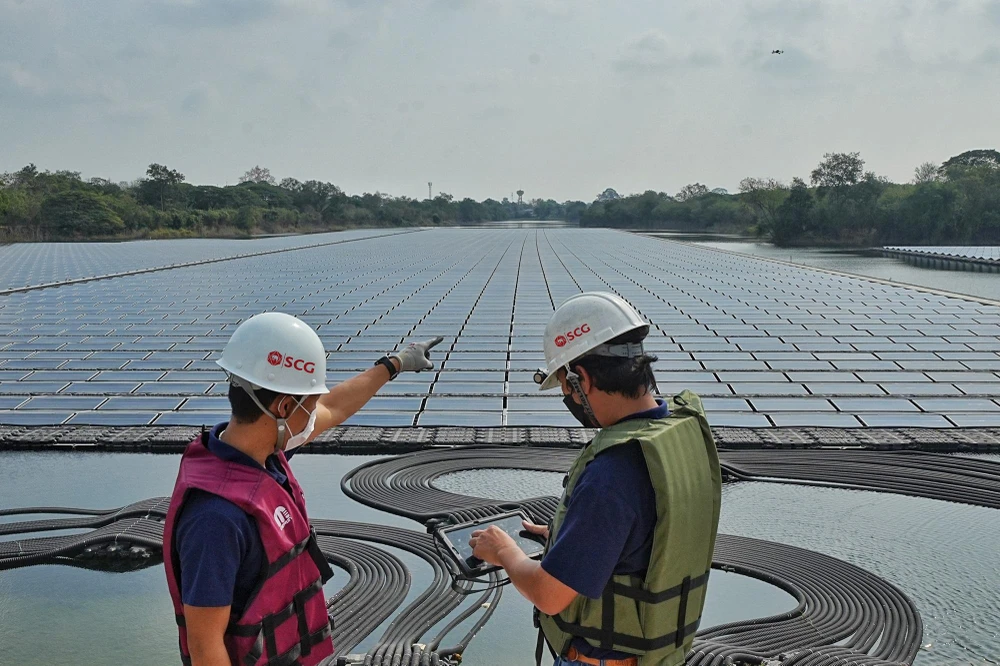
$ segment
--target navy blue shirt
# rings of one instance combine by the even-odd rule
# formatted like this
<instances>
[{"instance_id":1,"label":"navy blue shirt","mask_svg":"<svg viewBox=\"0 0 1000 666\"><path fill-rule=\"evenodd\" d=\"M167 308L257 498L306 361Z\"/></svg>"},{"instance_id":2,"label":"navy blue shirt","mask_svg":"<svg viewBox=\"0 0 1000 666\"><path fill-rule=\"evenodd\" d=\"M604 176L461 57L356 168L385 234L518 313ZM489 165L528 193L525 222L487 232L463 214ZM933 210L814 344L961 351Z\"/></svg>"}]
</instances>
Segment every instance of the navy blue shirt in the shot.
<instances>
[{"instance_id":1,"label":"navy blue shirt","mask_svg":"<svg viewBox=\"0 0 1000 666\"><path fill-rule=\"evenodd\" d=\"M255 521L235 504L219 496L194 489L189 493L175 528L175 549L179 558L181 572L180 583L182 603L198 607L232 606L234 615L241 615L251 594L267 565L266 554ZM207 447L209 451L223 460L260 468L259 463L249 456L220 440L219 436L229 423L221 423L209 432ZM265 472L287 489L287 477L275 454L266 459Z\"/></svg>"},{"instance_id":2,"label":"navy blue shirt","mask_svg":"<svg viewBox=\"0 0 1000 666\"><path fill-rule=\"evenodd\" d=\"M655 495L641 448L638 443L628 443L608 449L593 459L582 472L568 503L566 514L556 539L541 562L542 569L579 594L594 599L598 599L613 574L645 574L650 559L656 518ZM630 656L620 652L596 648L577 637L572 644L584 655L595 658L620 658ZM658 407L631 415L624 420L666 418L669 414L668 405L657 399Z\"/></svg>"}]
</instances>

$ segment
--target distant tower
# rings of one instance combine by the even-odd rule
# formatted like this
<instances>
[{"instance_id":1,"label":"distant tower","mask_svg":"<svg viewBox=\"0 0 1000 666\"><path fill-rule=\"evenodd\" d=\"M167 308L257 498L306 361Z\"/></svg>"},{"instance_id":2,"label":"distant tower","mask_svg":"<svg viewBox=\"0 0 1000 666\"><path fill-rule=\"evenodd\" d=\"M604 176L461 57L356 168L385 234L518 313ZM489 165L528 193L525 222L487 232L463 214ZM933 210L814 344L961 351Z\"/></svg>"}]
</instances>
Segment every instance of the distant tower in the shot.
<instances>
[{"instance_id":1,"label":"distant tower","mask_svg":"<svg viewBox=\"0 0 1000 666\"><path fill-rule=\"evenodd\" d=\"M523 198L524 191L520 189L515 193L518 195L518 205L523 205Z\"/></svg>"},{"instance_id":2,"label":"distant tower","mask_svg":"<svg viewBox=\"0 0 1000 666\"><path fill-rule=\"evenodd\" d=\"M433 198L432 193L432 182L428 182L428 199L432 199Z\"/></svg>"}]
</instances>

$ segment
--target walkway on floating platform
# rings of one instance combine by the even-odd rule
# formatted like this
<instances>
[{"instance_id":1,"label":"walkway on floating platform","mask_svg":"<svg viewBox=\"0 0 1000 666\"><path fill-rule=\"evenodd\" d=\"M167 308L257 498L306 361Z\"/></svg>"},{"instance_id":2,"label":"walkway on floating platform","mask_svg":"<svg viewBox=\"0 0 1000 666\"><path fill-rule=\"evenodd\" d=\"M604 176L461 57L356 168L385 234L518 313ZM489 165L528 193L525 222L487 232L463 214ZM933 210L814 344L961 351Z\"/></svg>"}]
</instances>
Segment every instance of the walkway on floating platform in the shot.
<instances>
[{"instance_id":1,"label":"walkway on floating platform","mask_svg":"<svg viewBox=\"0 0 1000 666\"><path fill-rule=\"evenodd\" d=\"M1000 273L1000 247L887 247L881 249L882 256L898 259L910 264L932 269L965 271L985 273Z\"/></svg>"}]
</instances>

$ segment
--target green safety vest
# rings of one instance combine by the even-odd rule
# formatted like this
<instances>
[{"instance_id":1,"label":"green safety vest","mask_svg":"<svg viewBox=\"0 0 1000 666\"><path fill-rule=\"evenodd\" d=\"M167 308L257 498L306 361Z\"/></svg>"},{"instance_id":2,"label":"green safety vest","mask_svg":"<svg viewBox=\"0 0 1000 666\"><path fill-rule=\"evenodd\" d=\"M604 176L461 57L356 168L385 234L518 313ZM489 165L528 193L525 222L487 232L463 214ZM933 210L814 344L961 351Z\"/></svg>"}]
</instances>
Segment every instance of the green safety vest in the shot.
<instances>
[{"instance_id":1,"label":"green safety vest","mask_svg":"<svg viewBox=\"0 0 1000 666\"><path fill-rule=\"evenodd\" d=\"M613 575L599 600L577 595L567 608L553 617L536 610L540 629L550 647L560 655L565 654L573 637L581 637L593 646L638 655L639 666L673 666L681 664L690 649L701 618L718 525L721 500L721 474L717 450L699 398L688 390L667 401L671 414L665 419L633 419L602 429L577 458L566 476L565 489L550 527L549 545L554 543L565 516L569 499L586 465L608 448L631 442L640 443L655 494L657 517L649 565L644 577L637 575Z\"/></svg>"}]
</instances>

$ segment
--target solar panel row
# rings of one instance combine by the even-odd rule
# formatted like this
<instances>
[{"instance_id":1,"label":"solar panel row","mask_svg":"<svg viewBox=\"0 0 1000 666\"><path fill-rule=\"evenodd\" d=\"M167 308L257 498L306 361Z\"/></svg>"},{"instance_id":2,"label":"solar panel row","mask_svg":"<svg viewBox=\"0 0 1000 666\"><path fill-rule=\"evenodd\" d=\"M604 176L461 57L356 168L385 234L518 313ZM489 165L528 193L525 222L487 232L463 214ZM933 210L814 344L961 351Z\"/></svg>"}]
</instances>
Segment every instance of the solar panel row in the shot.
<instances>
[{"instance_id":1,"label":"solar panel row","mask_svg":"<svg viewBox=\"0 0 1000 666\"><path fill-rule=\"evenodd\" d=\"M141 243L116 244L113 258L99 246L65 246L36 267L3 265L0 274L40 280L120 272L122 256L136 269L184 258L219 256L219 243L247 243L245 254L282 246L302 249L0 296L0 424L200 425L222 420L228 415L224 378L214 362L237 324L255 313L277 309L298 316L316 328L329 352L330 381L342 381L407 339L443 335L435 372L400 376L348 424L394 426L427 425L576 425L556 395L539 395L530 375L542 363L541 334L555 304L582 290L610 290L624 296L653 324L647 347L659 356L658 379L663 393L689 388L705 396L713 424L733 426L999 426L1000 417L1000 308L982 303L609 230L547 229L436 229L364 240L364 232L254 241L176 241L149 255ZM0 251L27 263L39 246L10 246ZM320 237L324 243L347 237L355 242L311 247Z\"/></svg>"}]
</instances>

